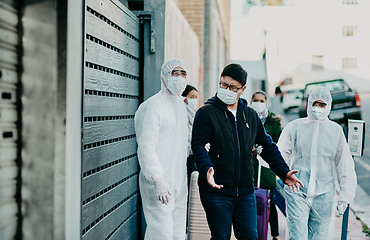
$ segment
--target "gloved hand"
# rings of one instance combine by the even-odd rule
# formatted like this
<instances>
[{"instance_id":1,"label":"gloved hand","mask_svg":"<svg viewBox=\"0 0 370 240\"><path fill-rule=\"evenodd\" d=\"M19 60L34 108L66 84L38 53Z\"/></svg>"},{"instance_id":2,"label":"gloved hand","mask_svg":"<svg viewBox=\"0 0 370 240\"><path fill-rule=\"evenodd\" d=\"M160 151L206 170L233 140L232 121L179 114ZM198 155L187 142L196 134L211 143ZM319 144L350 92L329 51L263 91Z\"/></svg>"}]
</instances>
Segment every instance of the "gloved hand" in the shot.
<instances>
[{"instance_id":1,"label":"gloved hand","mask_svg":"<svg viewBox=\"0 0 370 240\"><path fill-rule=\"evenodd\" d=\"M339 215L343 215L345 211L347 208L348 204L345 202L339 201L337 205L337 210Z\"/></svg>"},{"instance_id":2,"label":"gloved hand","mask_svg":"<svg viewBox=\"0 0 370 240\"><path fill-rule=\"evenodd\" d=\"M167 205L168 204L170 199L169 198L171 194L167 183L164 180L162 176L154 181L156 194L156 198L163 204Z\"/></svg>"},{"instance_id":3,"label":"gloved hand","mask_svg":"<svg viewBox=\"0 0 370 240\"><path fill-rule=\"evenodd\" d=\"M210 148L211 144L210 146L210 143L207 143L205 146L206 151L209 152Z\"/></svg>"},{"instance_id":4,"label":"gloved hand","mask_svg":"<svg viewBox=\"0 0 370 240\"><path fill-rule=\"evenodd\" d=\"M254 145L252 149L253 155L255 156L260 155L263 149L264 148L260 145Z\"/></svg>"},{"instance_id":5,"label":"gloved hand","mask_svg":"<svg viewBox=\"0 0 370 240\"><path fill-rule=\"evenodd\" d=\"M256 145L255 149L256 149L257 154L260 155L262 153L263 147L260 145Z\"/></svg>"}]
</instances>

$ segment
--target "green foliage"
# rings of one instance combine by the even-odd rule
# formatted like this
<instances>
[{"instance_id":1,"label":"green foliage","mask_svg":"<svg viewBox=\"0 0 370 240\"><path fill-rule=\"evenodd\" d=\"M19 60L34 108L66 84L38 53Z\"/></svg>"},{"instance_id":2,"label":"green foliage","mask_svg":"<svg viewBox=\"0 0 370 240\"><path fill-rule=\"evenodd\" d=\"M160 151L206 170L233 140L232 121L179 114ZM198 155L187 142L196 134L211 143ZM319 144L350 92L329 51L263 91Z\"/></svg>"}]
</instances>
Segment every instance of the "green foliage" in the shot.
<instances>
[{"instance_id":1,"label":"green foliage","mask_svg":"<svg viewBox=\"0 0 370 240\"><path fill-rule=\"evenodd\" d=\"M366 236L370 237L370 231L369 227L368 227L365 225L363 225L363 231L366 235Z\"/></svg>"}]
</instances>

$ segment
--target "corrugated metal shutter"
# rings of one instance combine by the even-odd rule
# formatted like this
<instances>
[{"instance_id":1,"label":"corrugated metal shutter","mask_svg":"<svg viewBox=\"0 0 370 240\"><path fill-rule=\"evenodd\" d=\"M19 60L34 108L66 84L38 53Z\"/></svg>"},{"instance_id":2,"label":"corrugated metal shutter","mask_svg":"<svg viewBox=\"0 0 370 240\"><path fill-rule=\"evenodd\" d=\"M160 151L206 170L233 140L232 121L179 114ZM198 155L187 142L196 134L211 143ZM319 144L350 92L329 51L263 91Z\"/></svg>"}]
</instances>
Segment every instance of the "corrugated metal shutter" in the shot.
<instances>
[{"instance_id":1,"label":"corrugated metal shutter","mask_svg":"<svg viewBox=\"0 0 370 240\"><path fill-rule=\"evenodd\" d=\"M17 166L17 117L17 95L18 69L18 13L10 1L6 1L10 3L0 2L0 238L4 240L10 239L14 239L16 234L18 221L18 206L16 197L17 193L17 183L19 166Z\"/></svg>"},{"instance_id":2,"label":"corrugated metal shutter","mask_svg":"<svg viewBox=\"0 0 370 240\"><path fill-rule=\"evenodd\" d=\"M115 0L87 0L85 16L85 59L83 113L82 195L82 220L81 225L82 239L137 239L138 235L138 175L139 168L136 151L137 147L134 128L134 115L139 103L140 53L139 34L140 30L138 18L119 2Z\"/></svg>"}]
</instances>

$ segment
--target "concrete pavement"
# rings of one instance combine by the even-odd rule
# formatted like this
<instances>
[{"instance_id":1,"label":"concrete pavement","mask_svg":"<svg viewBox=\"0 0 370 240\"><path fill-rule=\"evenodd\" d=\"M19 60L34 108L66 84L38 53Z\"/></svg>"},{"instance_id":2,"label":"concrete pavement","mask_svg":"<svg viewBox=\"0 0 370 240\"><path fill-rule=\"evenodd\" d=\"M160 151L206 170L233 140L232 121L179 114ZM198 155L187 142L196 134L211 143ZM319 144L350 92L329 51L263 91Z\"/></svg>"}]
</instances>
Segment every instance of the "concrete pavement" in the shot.
<instances>
[{"instance_id":1,"label":"concrete pavement","mask_svg":"<svg viewBox=\"0 0 370 240\"><path fill-rule=\"evenodd\" d=\"M358 189L357 188L357 193L356 198L359 198L350 205L351 209L349 213L348 229L347 240L369 240L370 238L366 236L366 235L363 231L363 224L364 224L361 220L356 217L359 213L365 219L370 219L369 214L366 214L366 211L360 211L364 206L363 204L368 203L367 208L370 208L369 203L370 203L369 199L364 198L363 193L368 197L365 193ZM278 208L279 222L279 228L280 234L279 239L282 240L286 239L286 231L287 225L286 218ZM334 240L341 240L342 224L342 216L336 215L334 222ZM370 213L370 211L367 209L367 213ZM363 200L359 201L360 197ZM269 232L269 239L271 239ZM358 203L361 202L361 204Z\"/></svg>"}]
</instances>

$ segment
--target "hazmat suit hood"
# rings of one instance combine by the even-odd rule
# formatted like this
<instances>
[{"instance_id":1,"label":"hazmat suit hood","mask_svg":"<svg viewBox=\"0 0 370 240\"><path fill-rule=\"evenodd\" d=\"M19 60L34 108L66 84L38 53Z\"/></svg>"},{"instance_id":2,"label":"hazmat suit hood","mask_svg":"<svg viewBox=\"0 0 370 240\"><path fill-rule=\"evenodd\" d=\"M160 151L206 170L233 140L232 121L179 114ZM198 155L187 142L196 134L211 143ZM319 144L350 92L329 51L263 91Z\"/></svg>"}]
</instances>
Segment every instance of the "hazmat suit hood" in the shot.
<instances>
[{"instance_id":1,"label":"hazmat suit hood","mask_svg":"<svg viewBox=\"0 0 370 240\"><path fill-rule=\"evenodd\" d=\"M320 100L327 104L325 110L324 108L324 113L326 117L325 119L327 120L327 118L329 115L331 108L332 103L332 99L330 91L327 88L323 87L318 87L311 92L308 98L307 114L310 119L315 119L313 113L312 108L313 110L313 106L312 106L314 102Z\"/></svg>"},{"instance_id":2,"label":"hazmat suit hood","mask_svg":"<svg viewBox=\"0 0 370 240\"><path fill-rule=\"evenodd\" d=\"M179 67L183 68L186 72L187 71L187 67L186 66L180 59L174 58L167 61L162 65L161 70L161 91L162 91L168 94L171 94L170 90L168 88L168 84L169 80L171 77L171 72L172 72L174 68ZM186 83L184 87L183 91L185 89L186 85Z\"/></svg>"}]
</instances>

